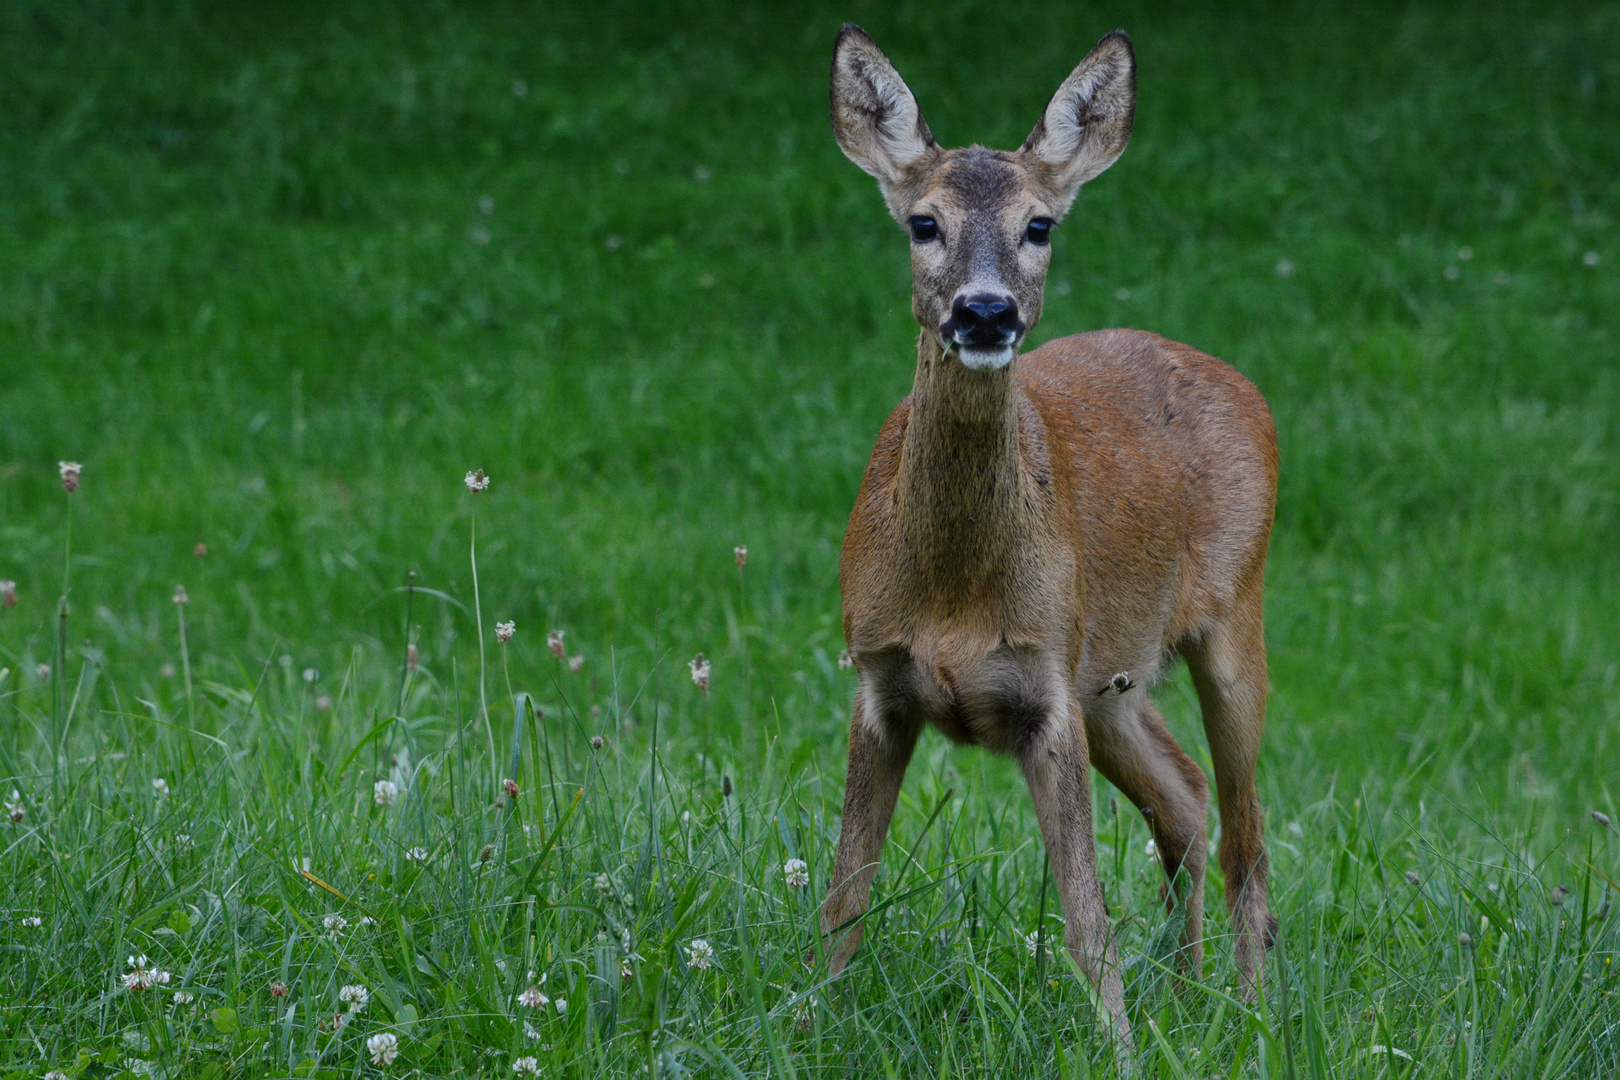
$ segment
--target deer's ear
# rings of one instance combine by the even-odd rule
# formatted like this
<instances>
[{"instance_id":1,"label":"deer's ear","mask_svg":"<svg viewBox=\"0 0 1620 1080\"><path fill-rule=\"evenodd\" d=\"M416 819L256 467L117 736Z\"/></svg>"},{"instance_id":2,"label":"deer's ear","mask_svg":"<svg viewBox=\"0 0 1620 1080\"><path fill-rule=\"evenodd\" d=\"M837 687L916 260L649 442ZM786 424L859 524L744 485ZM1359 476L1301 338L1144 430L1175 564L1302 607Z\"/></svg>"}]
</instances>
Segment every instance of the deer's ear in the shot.
<instances>
[{"instance_id":1,"label":"deer's ear","mask_svg":"<svg viewBox=\"0 0 1620 1080\"><path fill-rule=\"evenodd\" d=\"M914 96L884 54L860 26L845 25L837 38L831 69L830 104L831 121L840 149L858 166L877 179L892 212L898 213L893 195L911 166L935 150L935 142L922 118Z\"/></svg>"},{"instance_id":2,"label":"deer's ear","mask_svg":"<svg viewBox=\"0 0 1620 1080\"><path fill-rule=\"evenodd\" d=\"M1135 96L1135 63L1130 38L1118 29L1102 38L1059 88L1021 150L1045 167L1064 211L1070 205L1080 186L1106 170L1124 151L1132 130Z\"/></svg>"}]
</instances>

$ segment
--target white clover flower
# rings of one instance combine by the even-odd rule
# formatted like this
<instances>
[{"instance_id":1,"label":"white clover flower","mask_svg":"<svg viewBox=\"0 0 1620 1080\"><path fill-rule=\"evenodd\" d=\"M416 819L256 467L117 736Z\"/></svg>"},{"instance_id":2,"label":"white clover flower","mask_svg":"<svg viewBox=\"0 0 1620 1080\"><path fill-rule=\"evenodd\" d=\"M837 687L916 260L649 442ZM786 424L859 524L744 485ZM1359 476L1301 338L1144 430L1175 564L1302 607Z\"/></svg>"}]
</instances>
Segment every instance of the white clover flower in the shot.
<instances>
[{"instance_id":1,"label":"white clover flower","mask_svg":"<svg viewBox=\"0 0 1620 1080\"><path fill-rule=\"evenodd\" d=\"M715 957L715 951L712 945L704 939L695 939L686 946L687 962L690 968L696 970L705 970L710 968L714 965Z\"/></svg>"},{"instance_id":2,"label":"white clover flower","mask_svg":"<svg viewBox=\"0 0 1620 1080\"><path fill-rule=\"evenodd\" d=\"M841 669L852 669L855 665L853 658L848 649L841 651L837 659L837 666Z\"/></svg>"},{"instance_id":3,"label":"white clover flower","mask_svg":"<svg viewBox=\"0 0 1620 1080\"><path fill-rule=\"evenodd\" d=\"M43 919L38 916L28 916L21 919L21 927L32 929L37 929L43 927Z\"/></svg>"},{"instance_id":4,"label":"white clover flower","mask_svg":"<svg viewBox=\"0 0 1620 1080\"><path fill-rule=\"evenodd\" d=\"M610 875L605 872L597 874L593 879L593 887L599 893L605 896L611 896L614 892L614 884Z\"/></svg>"},{"instance_id":5,"label":"white clover flower","mask_svg":"<svg viewBox=\"0 0 1620 1080\"><path fill-rule=\"evenodd\" d=\"M540 1069L538 1059L533 1056L526 1056L515 1059L512 1067L515 1074L522 1076L538 1076Z\"/></svg>"},{"instance_id":6,"label":"white clover flower","mask_svg":"<svg viewBox=\"0 0 1620 1080\"><path fill-rule=\"evenodd\" d=\"M1157 849L1155 840L1149 838L1144 846L1144 854L1151 859L1157 859Z\"/></svg>"},{"instance_id":7,"label":"white clover flower","mask_svg":"<svg viewBox=\"0 0 1620 1080\"><path fill-rule=\"evenodd\" d=\"M503 622L499 622L495 625L497 641L503 643L511 641L515 635L515 619Z\"/></svg>"},{"instance_id":8,"label":"white clover flower","mask_svg":"<svg viewBox=\"0 0 1620 1080\"><path fill-rule=\"evenodd\" d=\"M340 1003L347 1005L350 1012L359 1012L365 1008L369 1000L369 990L364 984L349 984L341 987L339 994Z\"/></svg>"},{"instance_id":9,"label":"white clover flower","mask_svg":"<svg viewBox=\"0 0 1620 1080\"><path fill-rule=\"evenodd\" d=\"M26 815L26 806L19 792L14 788L5 802L5 809L8 819L13 823L19 823L23 821Z\"/></svg>"},{"instance_id":10,"label":"white clover flower","mask_svg":"<svg viewBox=\"0 0 1620 1080\"><path fill-rule=\"evenodd\" d=\"M391 780L383 779L375 782L373 786L373 800L376 805L382 807L392 806L398 800L399 790L398 785Z\"/></svg>"},{"instance_id":11,"label":"white clover flower","mask_svg":"<svg viewBox=\"0 0 1620 1080\"><path fill-rule=\"evenodd\" d=\"M1044 946L1044 941L1039 930L1032 931L1023 936L1026 949L1031 957L1037 956Z\"/></svg>"},{"instance_id":12,"label":"white clover flower","mask_svg":"<svg viewBox=\"0 0 1620 1080\"><path fill-rule=\"evenodd\" d=\"M140 993L159 985L165 985L171 980L171 973L150 965L147 957L143 955L129 957L127 964L132 970L120 977L126 990L135 993Z\"/></svg>"},{"instance_id":13,"label":"white clover flower","mask_svg":"<svg viewBox=\"0 0 1620 1080\"><path fill-rule=\"evenodd\" d=\"M161 798L167 797L170 792L169 785L165 778L157 777L152 780L152 786L156 797Z\"/></svg>"},{"instance_id":14,"label":"white clover flower","mask_svg":"<svg viewBox=\"0 0 1620 1080\"><path fill-rule=\"evenodd\" d=\"M549 632L547 640L548 646L554 657L561 659L566 655L565 639L566 631L559 629L555 629Z\"/></svg>"},{"instance_id":15,"label":"white clover flower","mask_svg":"<svg viewBox=\"0 0 1620 1080\"><path fill-rule=\"evenodd\" d=\"M531 985L517 996L517 1000L519 1004L528 1009L538 1009L549 1003L550 999L543 993L537 985Z\"/></svg>"},{"instance_id":16,"label":"white clover flower","mask_svg":"<svg viewBox=\"0 0 1620 1080\"><path fill-rule=\"evenodd\" d=\"M363 915L359 921L359 926L363 929L368 929L377 925L377 920L369 915Z\"/></svg>"},{"instance_id":17,"label":"white clover flower","mask_svg":"<svg viewBox=\"0 0 1620 1080\"><path fill-rule=\"evenodd\" d=\"M530 1041L538 1041L541 1037L541 1032L530 1023L524 1020L523 1027L523 1032L524 1038Z\"/></svg>"},{"instance_id":18,"label":"white clover flower","mask_svg":"<svg viewBox=\"0 0 1620 1080\"><path fill-rule=\"evenodd\" d=\"M70 494L78 489L80 482L80 474L83 467L80 463L69 461L59 461L59 473L64 489Z\"/></svg>"},{"instance_id":19,"label":"white clover flower","mask_svg":"<svg viewBox=\"0 0 1620 1080\"><path fill-rule=\"evenodd\" d=\"M399 1040L393 1033L384 1032L372 1036L368 1039L366 1045L374 1065L385 1066L391 1065L398 1055Z\"/></svg>"},{"instance_id":20,"label":"white clover flower","mask_svg":"<svg viewBox=\"0 0 1620 1080\"><path fill-rule=\"evenodd\" d=\"M736 565L740 568L746 565L748 550L745 545L737 545L734 549L734 558Z\"/></svg>"},{"instance_id":21,"label":"white clover flower","mask_svg":"<svg viewBox=\"0 0 1620 1080\"><path fill-rule=\"evenodd\" d=\"M711 665L710 661L706 659L703 653L699 652L688 664L693 682L707 695L710 687Z\"/></svg>"},{"instance_id":22,"label":"white clover flower","mask_svg":"<svg viewBox=\"0 0 1620 1080\"><path fill-rule=\"evenodd\" d=\"M582 655L576 654L568 657L568 666L571 673L576 674L580 673L585 663L585 659Z\"/></svg>"},{"instance_id":23,"label":"white clover flower","mask_svg":"<svg viewBox=\"0 0 1620 1080\"><path fill-rule=\"evenodd\" d=\"M784 881L789 887L797 889L806 887L810 881L808 866L804 860L797 858L790 858L783 864Z\"/></svg>"},{"instance_id":24,"label":"white clover flower","mask_svg":"<svg viewBox=\"0 0 1620 1080\"><path fill-rule=\"evenodd\" d=\"M339 1032L346 1026L349 1020L349 1014L339 1010L332 1015L331 1027L334 1032Z\"/></svg>"},{"instance_id":25,"label":"white clover flower","mask_svg":"<svg viewBox=\"0 0 1620 1080\"><path fill-rule=\"evenodd\" d=\"M42 1080L70 1080L67 1074L60 1070L53 1069L43 1075Z\"/></svg>"},{"instance_id":26,"label":"white clover flower","mask_svg":"<svg viewBox=\"0 0 1620 1080\"><path fill-rule=\"evenodd\" d=\"M414 846L406 851L405 855L405 859L410 862L425 862L428 858L428 852L426 848L422 846Z\"/></svg>"},{"instance_id":27,"label":"white clover flower","mask_svg":"<svg viewBox=\"0 0 1620 1080\"><path fill-rule=\"evenodd\" d=\"M464 480L469 492L475 494L486 490L490 485L490 479L481 468L467 473Z\"/></svg>"},{"instance_id":28,"label":"white clover flower","mask_svg":"<svg viewBox=\"0 0 1620 1080\"><path fill-rule=\"evenodd\" d=\"M323 925L331 939L336 940L339 936L348 926L348 920L339 914L332 914L322 918Z\"/></svg>"},{"instance_id":29,"label":"white clover flower","mask_svg":"<svg viewBox=\"0 0 1620 1080\"><path fill-rule=\"evenodd\" d=\"M176 1006L182 1006L190 1004L195 1000L194 995L189 992L181 990L176 990L171 997L172 1003Z\"/></svg>"},{"instance_id":30,"label":"white clover flower","mask_svg":"<svg viewBox=\"0 0 1620 1080\"><path fill-rule=\"evenodd\" d=\"M307 668L302 670L302 679L307 683L314 683L319 677L319 672L313 668Z\"/></svg>"}]
</instances>

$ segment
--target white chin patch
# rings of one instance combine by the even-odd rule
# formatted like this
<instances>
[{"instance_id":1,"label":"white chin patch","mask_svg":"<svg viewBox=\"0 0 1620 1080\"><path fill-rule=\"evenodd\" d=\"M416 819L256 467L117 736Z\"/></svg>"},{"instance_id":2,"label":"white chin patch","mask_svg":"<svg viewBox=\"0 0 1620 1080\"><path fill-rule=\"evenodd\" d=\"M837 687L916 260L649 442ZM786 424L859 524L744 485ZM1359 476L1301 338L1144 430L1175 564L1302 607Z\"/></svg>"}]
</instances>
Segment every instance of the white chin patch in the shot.
<instances>
[{"instance_id":1,"label":"white chin patch","mask_svg":"<svg viewBox=\"0 0 1620 1080\"><path fill-rule=\"evenodd\" d=\"M1008 345L985 348L976 348L958 344L954 349L964 365L973 370L996 370L1007 366L1013 359L1017 348L1013 345Z\"/></svg>"}]
</instances>

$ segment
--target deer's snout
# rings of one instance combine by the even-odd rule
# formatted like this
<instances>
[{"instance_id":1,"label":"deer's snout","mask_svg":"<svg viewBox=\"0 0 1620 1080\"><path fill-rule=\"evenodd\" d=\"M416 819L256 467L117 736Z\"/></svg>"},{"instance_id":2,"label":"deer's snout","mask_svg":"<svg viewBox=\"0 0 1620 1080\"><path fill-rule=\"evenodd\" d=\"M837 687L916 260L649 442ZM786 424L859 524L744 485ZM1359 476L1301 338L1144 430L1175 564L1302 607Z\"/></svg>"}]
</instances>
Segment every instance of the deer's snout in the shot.
<instances>
[{"instance_id":1,"label":"deer's snout","mask_svg":"<svg viewBox=\"0 0 1620 1080\"><path fill-rule=\"evenodd\" d=\"M988 292L966 295L959 295L954 299L950 318L941 328L941 336L946 341L969 347L995 347L1011 345L1024 330L1015 298L1010 295L999 295Z\"/></svg>"}]
</instances>

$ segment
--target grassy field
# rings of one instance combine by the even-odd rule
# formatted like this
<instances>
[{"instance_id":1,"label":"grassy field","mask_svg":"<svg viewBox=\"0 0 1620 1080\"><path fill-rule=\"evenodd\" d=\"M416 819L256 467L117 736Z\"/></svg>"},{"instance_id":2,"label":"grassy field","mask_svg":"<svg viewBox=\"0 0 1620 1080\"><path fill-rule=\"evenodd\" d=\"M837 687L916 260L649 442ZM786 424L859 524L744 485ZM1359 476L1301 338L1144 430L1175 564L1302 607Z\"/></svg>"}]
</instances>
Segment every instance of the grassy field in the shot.
<instances>
[{"instance_id":1,"label":"grassy field","mask_svg":"<svg viewBox=\"0 0 1620 1080\"><path fill-rule=\"evenodd\" d=\"M825 118L827 61L838 24L860 21L891 54L943 142L1015 146L1090 43L1117 25L1133 34L1140 68L1136 135L1122 160L1084 192L1058 238L1040 339L1113 324L1155 330L1228 359L1258 384L1277 417L1283 464L1267 609L1273 689L1261 770L1281 931L1262 1008L1237 1005L1215 870L1203 980L1173 990L1147 828L1100 777L1095 783L1105 888L1121 930L1141 1073L1156 1076L1620 1077L1620 833L1620 782L1620 5L1154 5L524 5L14 4L0 14L0 577L18 584L0 620L0 827L0 1077L510 1076L530 1056L545 1076L1103 1076L1117 1069L1082 985L1039 942L1061 933L1027 796L1011 764L926 736L903 792L863 954L837 985L804 961L837 837L851 673L841 669L836 560L845 518L879 423L909 388L914 354L906 247L870 180L839 156ZM1177 736L1207 766L1191 684L1180 673L1158 691ZM83 462L83 487L64 494L57 461ZM707 694L686 671L700 650L714 665ZM376 1065L367 1041L387 1035L398 1059ZM482 467L493 486L471 496L460 478Z\"/></svg>"}]
</instances>

